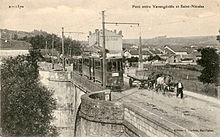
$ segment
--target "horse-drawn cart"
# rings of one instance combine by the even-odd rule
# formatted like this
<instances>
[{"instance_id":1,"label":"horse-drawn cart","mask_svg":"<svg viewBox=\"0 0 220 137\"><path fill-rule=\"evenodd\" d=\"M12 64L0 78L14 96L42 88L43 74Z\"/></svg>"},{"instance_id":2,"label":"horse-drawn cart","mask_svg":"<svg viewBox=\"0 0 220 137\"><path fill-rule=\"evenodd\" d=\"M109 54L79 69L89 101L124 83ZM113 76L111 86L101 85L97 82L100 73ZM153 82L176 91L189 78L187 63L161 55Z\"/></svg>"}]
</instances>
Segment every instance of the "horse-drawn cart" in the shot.
<instances>
[{"instance_id":1,"label":"horse-drawn cart","mask_svg":"<svg viewBox=\"0 0 220 137\"><path fill-rule=\"evenodd\" d=\"M132 87L133 87L133 84L136 83L139 88L144 88L145 85L148 84L149 80L148 77L147 70L140 70L142 71L137 70L135 74L127 74L127 76L129 79L129 86Z\"/></svg>"},{"instance_id":2,"label":"horse-drawn cart","mask_svg":"<svg viewBox=\"0 0 220 137\"><path fill-rule=\"evenodd\" d=\"M135 74L128 74L127 76L129 79L129 86L132 87L135 82L139 89L140 88L144 88L145 86L145 85L150 89L155 89L156 91L160 90L161 91L169 91L173 92L176 84L173 81L173 77L167 74L159 73L152 72L152 73L146 70L137 70Z\"/></svg>"},{"instance_id":3,"label":"horse-drawn cart","mask_svg":"<svg viewBox=\"0 0 220 137\"><path fill-rule=\"evenodd\" d=\"M132 87L133 87L133 83L135 82L140 85L140 87L144 88L142 87L146 86L144 85L148 83L148 78L147 77L143 78L145 77L140 77L133 75L127 75L129 78L129 86Z\"/></svg>"}]
</instances>

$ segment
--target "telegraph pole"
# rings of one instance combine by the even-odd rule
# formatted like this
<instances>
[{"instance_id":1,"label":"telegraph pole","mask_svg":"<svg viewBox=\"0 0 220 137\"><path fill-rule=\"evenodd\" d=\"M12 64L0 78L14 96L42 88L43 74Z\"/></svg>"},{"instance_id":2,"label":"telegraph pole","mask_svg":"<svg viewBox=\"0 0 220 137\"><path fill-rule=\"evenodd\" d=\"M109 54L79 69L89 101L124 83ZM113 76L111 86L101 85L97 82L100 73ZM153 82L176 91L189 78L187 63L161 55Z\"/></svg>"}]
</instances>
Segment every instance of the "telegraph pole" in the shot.
<instances>
[{"instance_id":1,"label":"telegraph pole","mask_svg":"<svg viewBox=\"0 0 220 137\"><path fill-rule=\"evenodd\" d=\"M105 44L105 16L104 18L105 14L105 11L102 11L102 27L103 33L102 31L103 37L103 87L105 90L106 86L106 59Z\"/></svg>"},{"instance_id":2,"label":"telegraph pole","mask_svg":"<svg viewBox=\"0 0 220 137\"><path fill-rule=\"evenodd\" d=\"M142 43L141 36L139 36L139 64L138 68L141 69L143 69L143 65L142 60L143 62L142 57Z\"/></svg>"},{"instance_id":3,"label":"telegraph pole","mask_svg":"<svg viewBox=\"0 0 220 137\"><path fill-rule=\"evenodd\" d=\"M65 63L64 50L64 27L62 27L62 49L63 63L63 68L65 72Z\"/></svg>"},{"instance_id":4,"label":"telegraph pole","mask_svg":"<svg viewBox=\"0 0 220 137\"><path fill-rule=\"evenodd\" d=\"M54 50L54 35L52 33L52 50Z\"/></svg>"},{"instance_id":5,"label":"telegraph pole","mask_svg":"<svg viewBox=\"0 0 220 137\"><path fill-rule=\"evenodd\" d=\"M54 69L54 56L53 58L54 54L53 56L54 50L54 35L52 33L52 49L51 53L52 57L52 69Z\"/></svg>"},{"instance_id":6,"label":"telegraph pole","mask_svg":"<svg viewBox=\"0 0 220 137\"><path fill-rule=\"evenodd\" d=\"M64 47L64 33L68 33L72 34L70 33L81 34L85 34L82 32L66 32L64 31L64 27L62 27L62 48L63 62L63 67L65 71L65 59L64 52L65 54L64 50L65 52Z\"/></svg>"},{"instance_id":7,"label":"telegraph pole","mask_svg":"<svg viewBox=\"0 0 220 137\"><path fill-rule=\"evenodd\" d=\"M138 68L141 69L143 69L143 63L142 50L142 45L141 32L141 28L140 26L140 30L139 43L139 64Z\"/></svg>"},{"instance_id":8,"label":"telegraph pole","mask_svg":"<svg viewBox=\"0 0 220 137\"><path fill-rule=\"evenodd\" d=\"M47 45L47 41L44 43L46 43L46 47L44 48L48 49Z\"/></svg>"},{"instance_id":9,"label":"telegraph pole","mask_svg":"<svg viewBox=\"0 0 220 137\"><path fill-rule=\"evenodd\" d=\"M219 30L219 35L217 35L217 39L220 43L220 28Z\"/></svg>"},{"instance_id":10,"label":"telegraph pole","mask_svg":"<svg viewBox=\"0 0 220 137\"><path fill-rule=\"evenodd\" d=\"M139 27L139 23L124 22L105 22L105 16L104 18L105 14L105 11L102 11L102 23L103 37L102 35L103 39L103 88L106 88L106 59L105 44L105 24L111 24L109 25L113 24L116 25L120 24L127 25L138 25ZM140 38L141 40L141 37Z\"/></svg>"}]
</instances>

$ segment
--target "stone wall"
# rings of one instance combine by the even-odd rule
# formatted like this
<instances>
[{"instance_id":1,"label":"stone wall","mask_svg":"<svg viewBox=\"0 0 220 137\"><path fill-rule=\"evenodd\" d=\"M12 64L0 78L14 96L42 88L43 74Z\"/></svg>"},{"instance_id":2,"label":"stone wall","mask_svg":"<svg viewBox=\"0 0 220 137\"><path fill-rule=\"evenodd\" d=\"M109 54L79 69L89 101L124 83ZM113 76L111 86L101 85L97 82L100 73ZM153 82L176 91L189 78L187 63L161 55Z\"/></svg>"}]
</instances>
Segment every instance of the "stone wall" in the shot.
<instances>
[{"instance_id":1,"label":"stone wall","mask_svg":"<svg viewBox=\"0 0 220 137\"><path fill-rule=\"evenodd\" d=\"M143 111L142 109L136 107L131 104L123 104L119 102L113 101L105 101L109 99L106 95L107 91L97 91L103 89L91 81L85 78L73 73L65 72L58 72L54 71L50 73L50 79L56 81L70 81L74 86L75 97L74 105L75 111L75 116L74 114L75 122L75 131L74 136L77 137L125 137L163 137L174 136L179 137L186 136L188 137L196 135L183 128L156 115L150 112Z\"/></svg>"},{"instance_id":2,"label":"stone wall","mask_svg":"<svg viewBox=\"0 0 220 137\"><path fill-rule=\"evenodd\" d=\"M118 137L123 135L124 133L124 126L122 125L123 121L124 115L123 105L121 103L112 101L105 101L105 91L98 91L100 92L95 92L86 94L81 97L81 105L77 119L78 119L76 123L77 125L76 132L75 136L80 137L96 137L100 136L105 137Z\"/></svg>"},{"instance_id":3,"label":"stone wall","mask_svg":"<svg viewBox=\"0 0 220 137\"><path fill-rule=\"evenodd\" d=\"M98 91L100 92L95 92L83 95L81 98L81 106L79 112L77 125L76 132L76 136L94 137L100 136L111 137L117 137L121 136L132 137L168 137L172 136L179 137L188 136L186 137L196 136L196 135L184 128L176 124L166 120L161 117L150 112L136 107L131 104L122 104L118 102L110 101L105 101L105 91Z\"/></svg>"},{"instance_id":4,"label":"stone wall","mask_svg":"<svg viewBox=\"0 0 220 137\"><path fill-rule=\"evenodd\" d=\"M141 109L134 107L135 106L125 104L124 107L124 126L130 130L125 130L126 134L127 134L132 137L137 137L135 136L144 137L169 137L173 136L178 137L189 137L196 136L196 135L184 128L179 126L156 115L155 114L145 110L144 113ZM136 133L135 135L132 133Z\"/></svg>"},{"instance_id":5,"label":"stone wall","mask_svg":"<svg viewBox=\"0 0 220 137\"><path fill-rule=\"evenodd\" d=\"M49 80L52 81L58 81L61 82L59 81L66 82L73 80L72 79L72 73L68 71L53 70L49 72Z\"/></svg>"}]
</instances>

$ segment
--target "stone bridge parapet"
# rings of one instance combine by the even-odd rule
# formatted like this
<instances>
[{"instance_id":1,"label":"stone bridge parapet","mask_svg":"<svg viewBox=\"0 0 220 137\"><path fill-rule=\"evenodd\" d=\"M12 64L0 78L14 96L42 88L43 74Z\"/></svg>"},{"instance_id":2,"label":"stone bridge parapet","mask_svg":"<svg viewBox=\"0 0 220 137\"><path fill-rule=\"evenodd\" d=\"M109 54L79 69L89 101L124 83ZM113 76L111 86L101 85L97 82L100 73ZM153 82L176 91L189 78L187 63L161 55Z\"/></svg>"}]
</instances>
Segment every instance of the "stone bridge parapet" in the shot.
<instances>
[{"instance_id":1,"label":"stone bridge parapet","mask_svg":"<svg viewBox=\"0 0 220 137\"><path fill-rule=\"evenodd\" d=\"M106 123L121 124L123 123L124 113L123 104L119 102L111 101L106 101L106 92L108 92L108 90L104 90L102 91L94 92L86 94L81 97L81 106L80 110L79 115L84 118L91 121L94 121L102 123Z\"/></svg>"}]
</instances>

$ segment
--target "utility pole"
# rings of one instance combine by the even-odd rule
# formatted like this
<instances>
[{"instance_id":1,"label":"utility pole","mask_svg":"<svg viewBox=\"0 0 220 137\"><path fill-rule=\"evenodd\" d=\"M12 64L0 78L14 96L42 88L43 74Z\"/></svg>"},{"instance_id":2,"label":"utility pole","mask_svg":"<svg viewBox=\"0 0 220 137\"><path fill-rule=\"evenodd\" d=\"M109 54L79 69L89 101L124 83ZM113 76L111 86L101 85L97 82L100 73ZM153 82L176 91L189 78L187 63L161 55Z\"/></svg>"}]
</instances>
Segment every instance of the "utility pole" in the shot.
<instances>
[{"instance_id":1,"label":"utility pole","mask_svg":"<svg viewBox=\"0 0 220 137\"><path fill-rule=\"evenodd\" d=\"M142 51L142 43L141 36L139 36L139 64L138 68L141 69L143 69L143 64Z\"/></svg>"},{"instance_id":2,"label":"utility pole","mask_svg":"<svg viewBox=\"0 0 220 137\"><path fill-rule=\"evenodd\" d=\"M102 35L103 39L103 88L106 88L106 60L105 45L105 36L106 38L105 33L105 24L111 24L109 25L113 24L116 25L120 24L127 25L138 25L139 27L139 23L134 23L126 22L122 23L124 22L105 22L105 17L104 19L105 13L105 11L102 11L102 23L103 37Z\"/></svg>"},{"instance_id":3,"label":"utility pole","mask_svg":"<svg viewBox=\"0 0 220 137\"><path fill-rule=\"evenodd\" d=\"M142 50L142 45L141 32L141 27L139 26L140 27L140 31L139 42L139 64L138 68L141 69L143 69L143 63Z\"/></svg>"},{"instance_id":4,"label":"utility pole","mask_svg":"<svg viewBox=\"0 0 220 137\"><path fill-rule=\"evenodd\" d=\"M54 50L54 35L52 33L52 50Z\"/></svg>"},{"instance_id":5,"label":"utility pole","mask_svg":"<svg viewBox=\"0 0 220 137\"><path fill-rule=\"evenodd\" d=\"M217 35L217 39L220 43L220 28L219 30L219 35Z\"/></svg>"},{"instance_id":6,"label":"utility pole","mask_svg":"<svg viewBox=\"0 0 220 137\"><path fill-rule=\"evenodd\" d=\"M2 38L2 32L0 30L0 48L2 44L1 36Z\"/></svg>"},{"instance_id":7,"label":"utility pole","mask_svg":"<svg viewBox=\"0 0 220 137\"><path fill-rule=\"evenodd\" d=\"M105 90L106 86L106 59L105 44L105 16L104 18L105 14L105 11L102 11L102 28L103 32L102 30L103 38L103 87Z\"/></svg>"},{"instance_id":8,"label":"utility pole","mask_svg":"<svg viewBox=\"0 0 220 137\"><path fill-rule=\"evenodd\" d=\"M81 34L85 34L82 32L66 32L64 31L64 27L62 27L62 48L63 62L63 68L65 71L65 57L64 54L65 54L64 50L65 52L64 47L65 49L64 42L64 33L68 33L72 34L70 33Z\"/></svg>"},{"instance_id":9,"label":"utility pole","mask_svg":"<svg viewBox=\"0 0 220 137\"><path fill-rule=\"evenodd\" d=\"M63 68L65 72L65 62L64 49L64 27L62 27L62 50L63 64Z\"/></svg>"},{"instance_id":10,"label":"utility pole","mask_svg":"<svg viewBox=\"0 0 220 137\"><path fill-rule=\"evenodd\" d=\"M52 69L54 69L54 56L53 58L54 54L53 56L54 50L54 35L52 33L52 49L51 53L52 57Z\"/></svg>"},{"instance_id":11,"label":"utility pole","mask_svg":"<svg viewBox=\"0 0 220 137\"><path fill-rule=\"evenodd\" d=\"M45 42L46 44L45 49L48 49L47 45L47 41Z\"/></svg>"}]
</instances>

